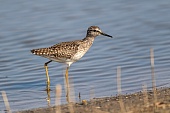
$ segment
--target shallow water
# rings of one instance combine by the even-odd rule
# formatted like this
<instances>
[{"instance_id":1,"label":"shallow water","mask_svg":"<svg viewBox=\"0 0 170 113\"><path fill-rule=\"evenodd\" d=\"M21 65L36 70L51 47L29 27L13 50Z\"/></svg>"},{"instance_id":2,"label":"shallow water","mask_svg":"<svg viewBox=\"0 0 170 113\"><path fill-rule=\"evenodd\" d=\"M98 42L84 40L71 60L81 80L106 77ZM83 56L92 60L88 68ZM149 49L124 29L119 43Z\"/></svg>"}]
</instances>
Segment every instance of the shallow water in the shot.
<instances>
[{"instance_id":1,"label":"shallow water","mask_svg":"<svg viewBox=\"0 0 170 113\"><path fill-rule=\"evenodd\" d=\"M69 71L69 76L74 86L75 99L78 101L78 94L81 93L81 99L89 99L95 97L99 97L115 95L117 94L116 72L118 66L121 66L122 92L125 93L129 93L142 90L142 85L145 84L151 89L151 85L150 47L154 49L155 63L155 73L157 86L169 86L170 76L169 78L170 66L170 16L170 2L167 0L155 1L153 2L145 0L141 1L135 1L115 0L95 2L96 1L24 1L12 0L14 1L3 1L0 5L0 60L0 91L6 91L12 112L13 111L28 109L39 107L48 107L46 100L48 94L44 91L46 83L44 64L49 59L42 58L31 54L29 50L36 48L47 47L60 42L85 38L87 28L92 25L97 25L105 32L115 37L113 39L101 36L97 37L92 47L85 55L82 59L72 65ZM49 64L49 73L51 80L51 105L54 105L55 101L55 88L56 84L62 84L62 103L66 103L64 87L64 79L63 75L65 66L59 63L54 62ZM0 94L0 111L4 112L5 108L2 97Z\"/></svg>"}]
</instances>

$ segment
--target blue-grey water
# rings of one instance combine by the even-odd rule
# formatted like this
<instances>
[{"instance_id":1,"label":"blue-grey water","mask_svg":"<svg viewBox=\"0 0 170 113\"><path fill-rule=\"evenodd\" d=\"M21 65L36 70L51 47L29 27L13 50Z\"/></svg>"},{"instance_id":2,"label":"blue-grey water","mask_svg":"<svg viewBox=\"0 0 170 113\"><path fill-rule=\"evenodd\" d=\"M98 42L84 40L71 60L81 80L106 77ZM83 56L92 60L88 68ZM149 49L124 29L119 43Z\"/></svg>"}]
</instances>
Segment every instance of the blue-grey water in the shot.
<instances>
[{"instance_id":1,"label":"blue-grey water","mask_svg":"<svg viewBox=\"0 0 170 113\"><path fill-rule=\"evenodd\" d=\"M170 6L170 0L119 0L97 1L85 0L87 1L72 0L74 1L58 0L43 1L39 0L35 1L13 0L5 0L0 2L0 91L5 91L9 101L10 107L12 111L22 110L48 106L46 101L47 95L44 90L46 85L46 80L44 67L44 63L49 60L38 56L30 54L30 50L35 48L48 47L60 42L81 39L85 37L87 28L92 25L97 25L105 32L115 37L112 39L108 37L98 36L90 50L85 55L81 60L71 65L69 72L69 76L74 86L75 100L78 101L78 94L81 93L81 99L88 99L95 97L101 97L115 95L117 94L116 71L118 66L121 66L122 93L130 93L140 91L142 90L142 85L146 83L148 88L152 87L151 78L150 53L150 48L154 48L156 85L159 87L169 86L170 78ZM62 87L62 94L61 103L66 103L64 87L64 65L56 62L49 63L49 73L51 80L51 105L55 105L55 86L60 83ZM2 96L0 94L0 112L4 112L5 108Z\"/></svg>"}]
</instances>

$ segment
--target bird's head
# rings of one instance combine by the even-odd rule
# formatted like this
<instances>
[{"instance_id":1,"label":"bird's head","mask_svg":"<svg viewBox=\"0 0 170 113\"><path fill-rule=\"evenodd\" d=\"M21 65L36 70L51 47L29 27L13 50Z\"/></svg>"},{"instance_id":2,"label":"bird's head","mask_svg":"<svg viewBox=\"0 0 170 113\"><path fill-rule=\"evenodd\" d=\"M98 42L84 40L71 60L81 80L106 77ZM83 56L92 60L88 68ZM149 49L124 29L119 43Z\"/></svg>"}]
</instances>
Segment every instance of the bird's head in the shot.
<instances>
[{"instance_id":1,"label":"bird's head","mask_svg":"<svg viewBox=\"0 0 170 113\"><path fill-rule=\"evenodd\" d=\"M112 38L113 37L101 31L101 29L97 26L92 26L88 28L87 33L87 37L95 37L100 35L107 36Z\"/></svg>"}]
</instances>

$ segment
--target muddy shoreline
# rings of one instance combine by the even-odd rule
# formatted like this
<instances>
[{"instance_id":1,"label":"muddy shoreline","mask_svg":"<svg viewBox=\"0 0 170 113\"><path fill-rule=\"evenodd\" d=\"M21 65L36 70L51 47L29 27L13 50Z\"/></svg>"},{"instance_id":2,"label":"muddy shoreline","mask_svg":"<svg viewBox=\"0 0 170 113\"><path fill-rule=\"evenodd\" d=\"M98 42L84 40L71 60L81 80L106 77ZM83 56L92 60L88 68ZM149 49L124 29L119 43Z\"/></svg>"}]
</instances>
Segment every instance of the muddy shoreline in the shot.
<instances>
[{"instance_id":1,"label":"muddy shoreline","mask_svg":"<svg viewBox=\"0 0 170 113\"><path fill-rule=\"evenodd\" d=\"M151 91L143 91L131 94L119 96L108 97L100 98L96 98L92 99L89 101L84 100L80 103L73 103L57 106L50 107L46 108L38 108L29 110L19 111L14 113L120 113L124 112L133 113L154 113L152 112L161 113L170 113L170 88L160 88L156 90L156 100L154 97L154 93Z\"/></svg>"}]
</instances>

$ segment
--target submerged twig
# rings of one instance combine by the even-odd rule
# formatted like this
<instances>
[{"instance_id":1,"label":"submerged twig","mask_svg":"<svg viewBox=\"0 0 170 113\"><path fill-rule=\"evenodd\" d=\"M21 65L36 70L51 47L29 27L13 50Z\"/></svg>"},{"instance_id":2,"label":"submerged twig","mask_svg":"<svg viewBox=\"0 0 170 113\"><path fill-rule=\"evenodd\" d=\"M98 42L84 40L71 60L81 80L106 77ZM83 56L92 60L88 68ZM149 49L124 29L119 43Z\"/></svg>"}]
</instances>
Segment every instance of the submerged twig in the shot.
<instances>
[{"instance_id":1,"label":"submerged twig","mask_svg":"<svg viewBox=\"0 0 170 113\"><path fill-rule=\"evenodd\" d=\"M117 87L119 99L120 109L121 107L121 113L125 113L126 110L125 109L124 105L121 94L121 67L117 67Z\"/></svg>"},{"instance_id":2,"label":"submerged twig","mask_svg":"<svg viewBox=\"0 0 170 113\"><path fill-rule=\"evenodd\" d=\"M6 109L7 113L11 113L11 111L10 107L7 96L5 91L1 91L4 102Z\"/></svg>"},{"instance_id":3,"label":"submerged twig","mask_svg":"<svg viewBox=\"0 0 170 113\"><path fill-rule=\"evenodd\" d=\"M156 89L155 74L154 71L154 55L153 48L151 48L150 51L150 56L151 66L152 80L152 87L154 95L154 103L156 103L157 102Z\"/></svg>"}]
</instances>

